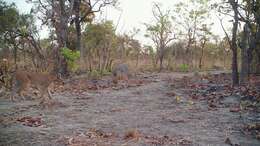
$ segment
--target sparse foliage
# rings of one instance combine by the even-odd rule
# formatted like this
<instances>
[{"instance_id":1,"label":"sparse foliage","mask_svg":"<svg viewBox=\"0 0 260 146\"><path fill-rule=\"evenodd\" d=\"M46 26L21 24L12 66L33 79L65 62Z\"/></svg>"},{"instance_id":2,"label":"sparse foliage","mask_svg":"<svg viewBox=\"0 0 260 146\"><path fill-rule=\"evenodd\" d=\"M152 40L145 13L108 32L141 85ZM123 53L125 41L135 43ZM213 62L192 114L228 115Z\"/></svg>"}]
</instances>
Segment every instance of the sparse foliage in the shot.
<instances>
[{"instance_id":1,"label":"sparse foliage","mask_svg":"<svg viewBox=\"0 0 260 146\"><path fill-rule=\"evenodd\" d=\"M159 60L160 72L163 68L163 62L165 55L166 48L172 40L173 42L174 36L173 32L172 24L170 20L170 10L167 10L164 12L161 7L160 4L156 3L154 3L153 8L153 15L155 22L154 24L145 24L146 26L147 32L146 37L152 38L151 39L156 47L157 53L157 59Z\"/></svg>"}]
</instances>

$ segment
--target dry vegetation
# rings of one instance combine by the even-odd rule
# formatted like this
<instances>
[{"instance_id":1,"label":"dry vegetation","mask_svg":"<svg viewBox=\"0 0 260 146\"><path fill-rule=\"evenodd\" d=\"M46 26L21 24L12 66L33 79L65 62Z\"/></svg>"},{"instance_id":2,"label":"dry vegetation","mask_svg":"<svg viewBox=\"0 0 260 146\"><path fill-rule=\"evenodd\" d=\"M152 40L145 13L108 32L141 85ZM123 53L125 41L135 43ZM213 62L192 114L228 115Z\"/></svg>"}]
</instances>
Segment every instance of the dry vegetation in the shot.
<instances>
[{"instance_id":1,"label":"dry vegetation","mask_svg":"<svg viewBox=\"0 0 260 146\"><path fill-rule=\"evenodd\" d=\"M98 13L102 16L104 8L109 7L113 9L120 7L120 0L29 0L33 8L30 14L24 14L20 12L16 5L0 0L0 145L55 145L78 146L123 146L160 145L164 146L177 145L231 145L242 146L246 145L255 146L260 145L260 7L260 2L256 0L227 0L214 1L208 0L189 0L181 1L170 8L166 9L159 3L152 3L151 22L144 23L145 30L134 29L128 33L120 33L115 22L96 18ZM225 36L217 36L212 30L213 24L211 24L212 13L217 15L221 24L220 28L225 32ZM39 29L36 20L42 21L42 26L47 26L50 32L49 38L41 38ZM223 22L227 17L232 20L230 33ZM138 40L143 30L146 39L150 40L152 44L144 44L144 40Z\"/></svg>"}]
</instances>

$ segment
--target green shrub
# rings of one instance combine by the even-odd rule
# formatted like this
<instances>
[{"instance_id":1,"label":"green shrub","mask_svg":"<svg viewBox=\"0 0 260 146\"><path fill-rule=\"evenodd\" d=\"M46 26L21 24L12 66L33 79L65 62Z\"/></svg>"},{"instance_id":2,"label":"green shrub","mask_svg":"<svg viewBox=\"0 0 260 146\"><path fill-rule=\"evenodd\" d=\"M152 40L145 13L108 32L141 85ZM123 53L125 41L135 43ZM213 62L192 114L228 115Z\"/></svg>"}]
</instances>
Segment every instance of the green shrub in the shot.
<instances>
[{"instance_id":1,"label":"green shrub","mask_svg":"<svg viewBox=\"0 0 260 146\"><path fill-rule=\"evenodd\" d=\"M107 70L101 70L103 71L97 70L92 70L92 71L88 73L88 77L91 79L98 79L103 76L110 75L112 75L110 74L112 73Z\"/></svg>"},{"instance_id":2,"label":"green shrub","mask_svg":"<svg viewBox=\"0 0 260 146\"><path fill-rule=\"evenodd\" d=\"M69 70L73 71L73 72L77 70L79 67L78 63L77 65L76 62L80 57L80 53L79 51L75 51L71 50L68 48L61 48L61 53L64 57L66 60L67 61Z\"/></svg>"},{"instance_id":3,"label":"green shrub","mask_svg":"<svg viewBox=\"0 0 260 146\"><path fill-rule=\"evenodd\" d=\"M101 73L100 72L96 70L91 70L93 71L89 72L88 77L91 79L99 79L101 77Z\"/></svg>"},{"instance_id":4,"label":"green shrub","mask_svg":"<svg viewBox=\"0 0 260 146\"><path fill-rule=\"evenodd\" d=\"M101 74L105 76L107 75L111 75L111 72L108 70L105 69L101 71L102 73Z\"/></svg>"},{"instance_id":5,"label":"green shrub","mask_svg":"<svg viewBox=\"0 0 260 146\"><path fill-rule=\"evenodd\" d=\"M179 66L179 70L182 72L188 72L189 70L189 66L186 64L182 64Z\"/></svg>"}]
</instances>

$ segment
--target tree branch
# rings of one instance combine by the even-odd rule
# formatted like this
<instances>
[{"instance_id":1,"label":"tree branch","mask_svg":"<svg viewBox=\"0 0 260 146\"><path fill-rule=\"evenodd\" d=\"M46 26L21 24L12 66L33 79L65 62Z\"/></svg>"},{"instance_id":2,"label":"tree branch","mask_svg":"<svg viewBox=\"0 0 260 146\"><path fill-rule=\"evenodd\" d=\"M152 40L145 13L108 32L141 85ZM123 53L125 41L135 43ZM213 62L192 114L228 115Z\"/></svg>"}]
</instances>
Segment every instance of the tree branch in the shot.
<instances>
[{"instance_id":1,"label":"tree branch","mask_svg":"<svg viewBox=\"0 0 260 146\"><path fill-rule=\"evenodd\" d=\"M224 32L226 37L227 37L229 45L231 46L232 42L231 44L231 40L223 25L222 19L217 16L220 22L222 29Z\"/></svg>"}]
</instances>

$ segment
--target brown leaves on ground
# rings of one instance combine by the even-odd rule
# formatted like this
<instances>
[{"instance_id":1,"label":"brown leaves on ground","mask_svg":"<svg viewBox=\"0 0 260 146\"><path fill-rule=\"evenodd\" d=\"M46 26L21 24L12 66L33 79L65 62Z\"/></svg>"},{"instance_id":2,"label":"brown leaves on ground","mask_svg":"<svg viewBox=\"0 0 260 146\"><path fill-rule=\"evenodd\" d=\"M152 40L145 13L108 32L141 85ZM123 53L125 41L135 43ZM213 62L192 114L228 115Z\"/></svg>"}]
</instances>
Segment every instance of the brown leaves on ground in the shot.
<instances>
[{"instance_id":1,"label":"brown leaves on ground","mask_svg":"<svg viewBox=\"0 0 260 146\"><path fill-rule=\"evenodd\" d=\"M175 90L177 89L181 90L189 96L193 100L201 101L202 100L206 101L209 110L218 110L218 108L229 108L230 113L231 112L243 114L243 112L251 112L256 114L260 112L260 76L252 75L250 76L248 84L242 86L236 87L232 87L231 74L220 73L222 74L212 74L193 77L190 78L186 77L169 81L169 83ZM257 124L253 124L246 126L245 131L256 137L260 139L260 125L258 122ZM171 93L167 93L168 96L175 96ZM226 143L231 143L229 138Z\"/></svg>"},{"instance_id":2,"label":"brown leaves on ground","mask_svg":"<svg viewBox=\"0 0 260 146\"><path fill-rule=\"evenodd\" d=\"M247 128L249 130L256 130L260 131L260 123L256 123L254 124L248 125Z\"/></svg>"},{"instance_id":3,"label":"brown leaves on ground","mask_svg":"<svg viewBox=\"0 0 260 146\"><path fill-rule=\"evenodd\" d=\"M124 139L129 140L130 139L134 139L138 140L140 137L141 136L139 131L136 129L129 129L131 130L127 131L124 137Z\"/></svg>"},{"instance_id":4,"label":"brown leaves on ground","mask_svg":"<svg viewBox=\"0 0 260 146\"><path fill-rule=\"evenodd\" d=\"M94 129L90 129L88 132L77 134L73 136L64 136L59 139L58 142L68 146L88 146L97 145L104 146L125 145L137 145L135 144L144 145L192 145L191 141L190 141L179 136L173 137L165 136L167 135L161 136L155 136L142 134L139 130L135 129L131 129L125 132L126 133L122 136L119 135L114 133L105 132L101 130Z\"/></svg>"},{"instance_id":5,"label":"brown leaves on ground","mask_svg":"<svg viewBox=\"0 0 260 146\"><path fill-rule=\"evenodd\" d=\"M230 96L233 91L231 90L230 85L231 81L228 79L228 75L224 74L221 74L217 75L205 75L190 77L184 76L183 78L179 79L174 79L176 80L170 82L170 85L176 89L182 89L184 93L188 94L191 99L194 100L207 100L208 105L209 109L213 109L218 107L219 101L221 99L226 96ZM169 97L172 94L168 93Z\"/></svg>"},{"instance_id":6,"label":"brown leaves on ground","mask_svg":"<svg viewBox=\"0 0 260 146\"><path fill-rule=\"evenodd\" d=\"M108 146L112 146L112 143L114 143L117 137L114 133L107 133L101 130L99 130L92 128L94 129L90 129L88 132L82 133L77 134L73 136L69 136L61 137L58 141L58 143L63 143L64 145L71 146L90 146L97 145Z\"/></svg>"},{"instance_id":7,"label":"brown leaves on ground","mask_svg":"<svg viewBox=\"0 0 260 146\"><path fill-rule=\"evenodd\" d=\"M86 78L70 79L67 81L66 81L64 85L58 84L54 87L55 92L67 92L65 91L72 93L81 94L87 91L92 90L111 89L115 89L117 90L129 87L135 87L139 86L152 82L150 79L142 77L134 77L130 79L127 81L120 81L116 84L112 82L112 78L110 77L104 77L101 79L90 79Z\"/></svg>"},{"instance_id":8,"label":"brown leaves on ground","mask_svg":"<svg viewBox=\"0 0 260 146\"><path fill-rule=\"evenodd\" d=\"M244 127L244 131L251 134L252 135L253 135L258 139L260 140L260 123L259 122L257 123L249 124Z\"/></svg>"},{"instance_id":9,"label":"brown leaves on ground","mask_svg":"<svg viewBox=\"0 0 260 146\"><path fill-rule=\"evenodd\" d=\"M176 95L176 93L172 91L171 92L167 92L166 95L170 97L175 97Z\"/></svg>"},{"instance_id":10,"label":"brown leaves on ground","mask_svg":"<svg viewBox=\"0 0 260 146\"><path fill-rule=\"evenodd\" d=\"M22 123L23 125L31 127L38 127L42 125L43 123L42 119L39 117L38 117L24 116L26 117L18 118L17 121Z\"/></svg>"},{"instance_id":11,"label":"brown leaves on ground","mask_svg":"<svg viewBox=\"0 0 260 146\"><path fill-rule=\"evenodd\" d=\"M236 106L230 107L230 112L240 112L241 111L241 107L238 105L234 105Z\"/></svg>"},{"instance_id":12,"label":"brown leaves on ground","mask_svg":"<svg viewBox=\"0 0 260 146\"><path fill-rule=\"evenodd\" d=\"M184 77L180 79L176 79L169 81L169 84L173 87L178 89L182 89L184 92L188 94L191 99L196 100L207 100L208 105L210 110L211 109L221 107L222 102L221 101L222 99L227 98L231 96L239 96L243 100L242 101L246 100L251 102L251 104L247 103L243 109L250 109L255 110L257 107L259 111L260 109L256 106L260 105L260 86L257 84L260 83L260 77L255 76L251 76L250 81L248 85L233 88L231 85L231 74L223 73L219 73L221 74L217 74L201 75L200 77L196 76L192 77L188 77L184 76ZM241 110L240 107L235 108L231 106L230 111L233 112L238 112ZM169 93L166 94L169 96L175 96L169 92ZM253 77L254 81L253 83L252 79Z\"/></svg>"},{"instance_id":13,"label":"brown leaves on ground","mask_svg":"<svg viewBox=\"0 0 260 146\"><path fill-rule=\"evenodd\" d=\"M161 137L155 136L144 136L143 138L146 144L151 145L192 145L192 142L189 140L179 137L171 137L164 135L166 136L159 136Z\"/></svg>"},{"instance_id":14,"label":"brown leaves on ground","mask_svg":"<svg viewBox=\"0 0 260 146\"><path fill-rule=\"evenodd\" d=\"M250 75L249 80L249 84L252 86L260 86L260 76L252 75Z\"/></svg>"},{"instance_id":15,"label":"brown leaves on ground","mask_svg":"<svg viewBox=\"0 0 260 146\"><path fill-rule=\"evenodd\" d=\"M128 82L129 85L127 86L131 87L135 87L140 86L146 83L148 83L147 80L137 79L130 79Z\"/></svg>"},{"instance_id":16,"label":"brown leaves on ground","mask_svg":"<svg viewBox=\"0 0 260 146\"><path fill-rule=\"evenodd\" d=\"M111 112L119 112L126 111L128 109L122 108L114 108L109 111Z\"/></svg>"}]
</instances>

